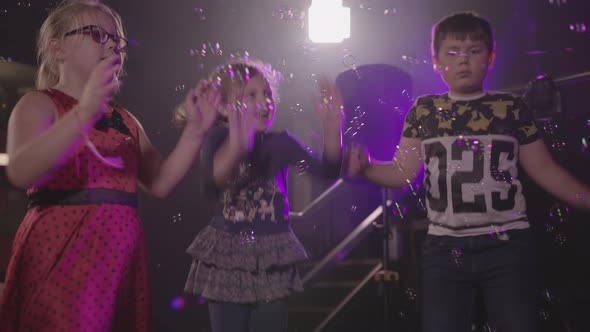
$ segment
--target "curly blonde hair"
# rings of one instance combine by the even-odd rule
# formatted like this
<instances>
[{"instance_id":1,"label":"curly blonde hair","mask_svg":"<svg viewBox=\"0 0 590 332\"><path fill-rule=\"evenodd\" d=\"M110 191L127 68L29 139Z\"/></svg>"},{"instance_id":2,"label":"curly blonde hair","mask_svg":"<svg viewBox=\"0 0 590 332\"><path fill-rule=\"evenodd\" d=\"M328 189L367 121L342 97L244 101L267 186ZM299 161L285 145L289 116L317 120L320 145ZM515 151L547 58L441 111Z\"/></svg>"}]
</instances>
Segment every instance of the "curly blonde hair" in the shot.
<instances>
[{"instance_id":1,"label":"curly blonde hair","mask_svg":"<svg viewBox=\"0 0 590 332\"><path fill-rule=\"evenodd\" d=\"M273 100L279 101L278 89L282 76L279 72L273 69L271 65L260 61L246 60L242 59L233 61L218 67L209 75L208 80L218 86L220 96L222 104L227 104L234 88L240 87L246 84L249 79L260 75L268 82L272 92ZM178 126L183 126L187 124L185 103L181 103L175 110L173 119L173 123ZM222 125L228 121L220 115L217 120L216 125Z\"/></svg>"}]
</instances>

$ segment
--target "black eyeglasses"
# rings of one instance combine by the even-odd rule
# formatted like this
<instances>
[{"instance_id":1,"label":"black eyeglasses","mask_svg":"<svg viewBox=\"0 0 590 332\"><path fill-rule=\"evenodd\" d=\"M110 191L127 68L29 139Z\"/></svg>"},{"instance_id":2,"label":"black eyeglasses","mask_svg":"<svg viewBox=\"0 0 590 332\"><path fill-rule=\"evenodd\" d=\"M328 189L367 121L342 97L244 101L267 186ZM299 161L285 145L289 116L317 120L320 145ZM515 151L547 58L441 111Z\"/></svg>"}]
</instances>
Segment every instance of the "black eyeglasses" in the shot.
<instances>
[{"instance_id":1,"label":"black eyeglasses","mask_svg":"<svg viewBox=\"0 0 590 332\"><path fill-rule=\"evenodd\" d=\"M128 45L128 41L124 38L117 35L111 34L107 32L103 29L95 25L88 25L68 32L64 34L64 38L65 37L73 35L78 34L90 35L95 42L101 44L106 44L109 39L113 40L116 45L116 52L125 52Z\"/></svg>"}]
</instances>

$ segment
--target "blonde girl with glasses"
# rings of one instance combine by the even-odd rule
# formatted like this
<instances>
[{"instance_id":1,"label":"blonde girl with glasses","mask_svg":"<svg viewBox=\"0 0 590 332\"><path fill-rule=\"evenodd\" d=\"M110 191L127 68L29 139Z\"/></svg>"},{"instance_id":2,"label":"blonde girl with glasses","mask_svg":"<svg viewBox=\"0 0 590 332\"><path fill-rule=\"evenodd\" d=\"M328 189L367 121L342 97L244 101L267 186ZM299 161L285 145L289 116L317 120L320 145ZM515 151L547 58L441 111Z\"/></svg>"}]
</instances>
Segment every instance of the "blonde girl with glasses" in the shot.
<instances>
[{"instance_id":1,"label":"blonde girl with glasses","mask_svg":"<svg viewBox=\"0 0 590 332\"><path fill-rule=\"evenodd\" d=\"M163 159L151 144L139 122L125 109L110 102L111 95L119 88L127 43L120 16L111 8L97 1L70 1L61 4L51 12L40 29L38 41L39 68L36 91L27 94L16 104L9 121L7 148L9 159L7 174L12 183L28 191L29 207L16 235L6 278L6 285L0 304L0 324L3 332L24 331L151 331L149 269L142 229L137 208L138 187L157 197L166 197L187 172L199 152L204 136L216 117L217 101L214 90L204 80L188 93L183 106L186 111L186 125L176 146L169 156Z\"/></svg>"}]
</instances>

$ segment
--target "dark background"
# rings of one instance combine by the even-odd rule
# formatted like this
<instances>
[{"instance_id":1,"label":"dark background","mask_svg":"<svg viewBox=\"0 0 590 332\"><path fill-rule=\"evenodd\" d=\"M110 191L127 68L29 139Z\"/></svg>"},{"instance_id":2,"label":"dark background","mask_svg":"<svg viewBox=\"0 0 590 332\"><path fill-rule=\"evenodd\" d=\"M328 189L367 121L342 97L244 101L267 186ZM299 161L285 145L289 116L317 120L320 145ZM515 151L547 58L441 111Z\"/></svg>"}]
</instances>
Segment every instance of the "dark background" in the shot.
<instances>
[{"instance_id":1,"label":"dark background","mask_svg":"<svg viewBox=\"0 0 590 332\"><path fill-rule=\"evenodd\" d=\"M310 96L315 92L315 79L323 73L335 77L340 73L362 65L379 63L398 67L412 79L407 88L413 98L422 94L445 91L445 85L433 71L430 56L430 31L433 24L442 17L457 11L474 10L490 20L495 29L497 45L497 60L486 81L486 88L496 90L516 90L537 75L544 73L557 78L590 71L590 3L586 0L395 0L343 1L350 8L352 17L351 38L341 44L315 45L308 41L305 13L311 1L251 0L144 0L106 1L121 14L129 39L133 41L126 67L128 75L117 100L137 116L154 144L165 155L171 150L180 133L170 122L173 107L181 101L187 88L206 76L215 66L226 61L230 55L248 55L270 63L286 77L282 87L275 129L289 129L316 150L320 143L317 121L310 107ZM163 201L142 197L141 209L151 256L155 310L159 331L206 331L206 307L199 304L198 299L180 298L191 258L183 252L211 215L210 202L205 201L198 191L198 174L193 170L170 198ZM544 272L549 290L566 294L560 310L573 311L587 308L587 248L587 215L572 211L561 224L549 229L546 222L556 222L549 215L556 202L531 185L532 217L537 219L535 228L547 262ZM3 0L0 6L0 61L35 65L35 40L38 29L55 1L27 1ZM581 139L587 136L586 116L590 113L585 97L590 90L584 82L565 85L563 93L569 117L561 116L562 129L547 138L563 137L568 142L567 149L552 150L559 161L588 183L586 155ZM11 188L2 176L0 183L0 233L8 242L24 212L22 193ZM291 210L302 210L328 183L291 176ZM0 152L4 152L5 130L9 112L18 94L8 83L3 83L0 131ZM303 241L312 247L322 240L318 255L352 227L346 224L327 231L335 233L327 243L320 236L314 240L314 231L308 231ZM344 200L336 208L340 214L362 213L352 200ZM370 131L378 120L368 117L360 131ZM382 146L386 154L393 151L393 142L384 141ZM391 127L399 127L405 110L396 110L398 120ZM205 43L205 56L198 55Z\"/></svg>"}]
</instances>

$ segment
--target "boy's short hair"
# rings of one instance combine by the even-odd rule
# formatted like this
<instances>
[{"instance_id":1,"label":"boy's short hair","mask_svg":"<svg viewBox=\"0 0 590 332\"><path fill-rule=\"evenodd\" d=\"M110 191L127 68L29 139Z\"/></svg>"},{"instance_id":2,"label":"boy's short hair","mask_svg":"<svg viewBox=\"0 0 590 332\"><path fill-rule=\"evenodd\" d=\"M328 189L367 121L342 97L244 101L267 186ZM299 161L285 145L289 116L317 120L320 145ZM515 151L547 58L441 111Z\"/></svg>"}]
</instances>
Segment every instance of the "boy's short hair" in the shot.
<instances>
[{"instance_id":1,"label":"boy's short hair","mask_svg":"<svg viewBox=\"0 0 590 332\"><path fill-rule=\"evenodd\" d=\"M450 36L453 38L461 40L469 39L476 40L483 40L490 55L494 50L495 43L491 26L487 20L473 12L459 12L445 17L435 24L432 30L432 48L433 56L437 57L442 41Z\"/></svg>"}]
</instances>

